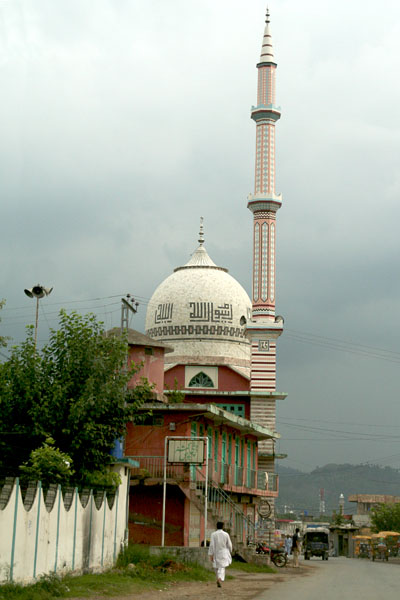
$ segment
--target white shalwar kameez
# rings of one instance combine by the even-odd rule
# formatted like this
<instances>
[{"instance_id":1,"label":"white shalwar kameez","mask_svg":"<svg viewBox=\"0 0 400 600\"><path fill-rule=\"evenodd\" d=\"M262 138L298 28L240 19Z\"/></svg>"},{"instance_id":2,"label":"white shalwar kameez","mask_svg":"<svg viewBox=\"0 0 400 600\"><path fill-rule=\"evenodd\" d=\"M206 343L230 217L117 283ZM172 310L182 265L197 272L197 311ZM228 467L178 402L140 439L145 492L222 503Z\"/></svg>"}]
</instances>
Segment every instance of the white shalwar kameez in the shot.
<instances>
[{"instance_id":1,"label":"white shalwar kameez","mask_svg":"<svg viewBox=\"0 0 400 600\"><path fill-rule=\"evenodd\" d=\"M229 534L221 529L219 529L212 533L210 543L208 554L213 557L213 567L217 576L217 580L224 581L225 577L225 568L231 564L232 560L231 554L232 550L232 543Z\"/></svg>"}]
</instances>

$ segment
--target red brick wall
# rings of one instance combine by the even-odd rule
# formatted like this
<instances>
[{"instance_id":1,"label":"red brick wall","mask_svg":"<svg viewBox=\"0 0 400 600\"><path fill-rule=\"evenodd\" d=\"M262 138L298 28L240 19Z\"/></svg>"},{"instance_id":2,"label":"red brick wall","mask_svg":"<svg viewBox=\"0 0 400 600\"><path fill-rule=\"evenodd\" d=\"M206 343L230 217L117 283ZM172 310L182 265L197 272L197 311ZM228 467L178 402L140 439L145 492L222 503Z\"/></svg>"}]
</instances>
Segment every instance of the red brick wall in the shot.
<instances>
[{"instance_id":1,"label":"red brick wall","mask_svg":"<svg viewBox=\"0 0 400 600\"><path fill-rule=\"evenodd\" d=\"M165 381L165 389L174 389L175 384L174 381L176 377L179 389L183 389L185 385L185 367L181 365L172 368L166 371L164 375Z\"/></svg>"},{"instance_id":2,"label":"red brick wall","mask_svg":"<svg viewBox=\"0 0 400 600\"><path fill-rule=\"evenodd\" d=\"M166 436L190 436L190 424L188 420L191 416L184 414L179 415L175 414L164 414L164 425L160 426L154 426L134 425L128 422L125 444L125 456L164 456L164 441ZM170 431L169 426L171 422L175 423L176 427L175 431Z\"/></svg>"},{"instance_id":3,"label":"red brick wall","mask_svg":"<svg viewBox=\"0 0 400 600\"><path fill-rule=\"evenodd\" d=\"M164 389L164 348L152 348L153 354L151 355L145 354L145 348L141 346L133 347L129 347L129 362L133 362L137 364L143 362L143 366L133 377L129 383L128 387L133 387L138 382L140 382L140 378L143 377L147 378L149 382L155 384L155 390L160 394L162 394Z\"/></svg>"},{"instance_id":4,"label":"red brick wall","mask_svg":"<svg viewBox=\"0 0 400 600\"><path fill-rule=\"evenodd\" d=\"M129 540L134 543L143 543L153 545L161 545L162 525L162 485L145 486L141 485L131 486L129 505ZM165 546L180 546L184 545L183 531L184 527L184 516L185 496L178 486L167 485L166 506Z\"/></svg>"}]
</instances>

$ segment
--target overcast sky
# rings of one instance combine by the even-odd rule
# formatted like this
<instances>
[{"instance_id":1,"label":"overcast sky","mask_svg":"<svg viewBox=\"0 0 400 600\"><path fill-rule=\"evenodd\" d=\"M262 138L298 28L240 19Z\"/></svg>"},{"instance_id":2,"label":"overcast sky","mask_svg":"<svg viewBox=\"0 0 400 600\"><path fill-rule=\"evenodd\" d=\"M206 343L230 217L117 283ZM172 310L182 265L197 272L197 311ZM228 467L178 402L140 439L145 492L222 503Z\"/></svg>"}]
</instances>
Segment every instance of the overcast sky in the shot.
<instances>
[{"instance_id":1,"label":"overcast sky","mask_svg":"<svg viewBox=\"0 0 400 600\"><path fill-rule=\"evenodd\" d=\"M0 0L0 257L0 296L7 300L0 331L21 342L25 324L34 322L35 302L24 296L23 289L38 283L55 288L49 297L41 302L39 340L44 342L60 308L95 311L108 327L119 324L119 298L128 291L140 300L140 307L130 326L143 331L147 302L158 283L186 261L197 244L199 217L204 216L206 247L213 260L228 270L251 294L251 213L246 209L248 193L253 191L255 128L249 112L256 99L256 68L264 29L265 2L258 0ZM306 470L330 462L372 462L400 467L399 313L400 131L400 4L394 0L323 0L270 0L271 28L277 62L277 102L283 109L277 128L277 192L283 193L283 205L278 214L277 249L277 312L285 317L285 331L278 345L278 390L289 394L278 406L279 451L290 455L282 464Z\"/></svg>"}]
</instances>

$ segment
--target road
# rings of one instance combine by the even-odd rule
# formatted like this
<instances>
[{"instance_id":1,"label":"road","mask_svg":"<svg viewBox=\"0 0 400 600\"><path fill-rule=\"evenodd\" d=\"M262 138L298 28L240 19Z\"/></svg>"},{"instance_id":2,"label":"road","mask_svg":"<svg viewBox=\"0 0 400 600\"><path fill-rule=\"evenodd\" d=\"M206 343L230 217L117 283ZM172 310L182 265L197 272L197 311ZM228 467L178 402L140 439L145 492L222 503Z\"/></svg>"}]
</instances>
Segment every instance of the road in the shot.
<instances>
[{"instance_id":1,"label":"road","mask_svg":"<svg viewBox=\"0 0 400 600\"><path fill-rule=\"evenodd\" d=\"M387 600L398 597L400 593L400 565L378 561L374 562L362 559L350 559L339 557L324 561L314 558L302 564L313 567L303 576L291 578L275 584L271 588L254 598L254 600Z\"/></svg>"}]
</instances>

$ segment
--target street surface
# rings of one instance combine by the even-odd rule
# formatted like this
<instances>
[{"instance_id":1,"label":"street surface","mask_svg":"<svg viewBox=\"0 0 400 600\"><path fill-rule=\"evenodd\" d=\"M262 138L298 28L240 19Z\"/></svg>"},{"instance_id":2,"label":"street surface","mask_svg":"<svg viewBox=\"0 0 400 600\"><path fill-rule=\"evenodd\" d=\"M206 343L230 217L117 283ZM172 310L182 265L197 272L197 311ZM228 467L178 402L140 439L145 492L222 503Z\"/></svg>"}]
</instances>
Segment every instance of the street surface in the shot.
<instances>
[{"instance_id":1,"label":"street surface","mask_svg":"<svg viewBox=\"0 0 400 600\"><path fill-rule=\"evenodd\" d=\"M366 559L350 559L339 557L324 561L314 558L309 561L301 561L300 565L313 566L302 576L286 579L273 585L266 591L254 597L254 600L388 600L400 597L400 565L378 561L373 562Z\"/></svg>"}]
</instances>

